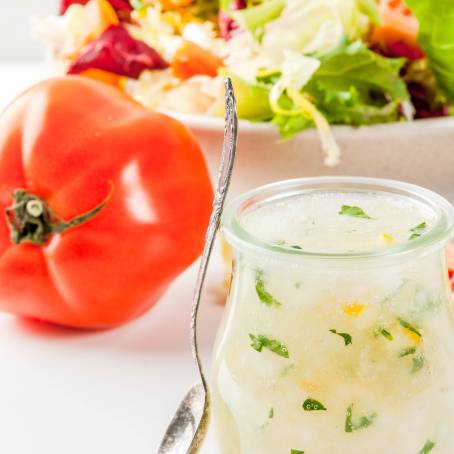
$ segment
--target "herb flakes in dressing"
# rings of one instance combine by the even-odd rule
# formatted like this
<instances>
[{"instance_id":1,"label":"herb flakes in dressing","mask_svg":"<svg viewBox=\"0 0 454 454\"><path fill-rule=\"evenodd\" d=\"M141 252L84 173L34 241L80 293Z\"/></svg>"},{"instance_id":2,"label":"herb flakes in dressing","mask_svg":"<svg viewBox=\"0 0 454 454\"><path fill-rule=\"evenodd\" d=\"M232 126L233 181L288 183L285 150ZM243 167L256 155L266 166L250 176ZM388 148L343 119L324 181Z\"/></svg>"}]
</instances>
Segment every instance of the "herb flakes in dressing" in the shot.
<instances>
[{"instance_id":1,"label":"herb flakes in dressing","mask_svg":"<svg viewBox=\"0 0 454 454\"><path fill-rule=\"evenodd\" d=\"M347 409L346 413L345 426L345 432L350 433L354 431L366 428L370 426L378 416L375 413L368 416L361 416L357 421L353 421L352 412L353 414L353 402Z\"/></svg>"},{"instance_id":2,"label":"herb flakes in dressing","mask_svg":"<svg viewBox=\"0 0 454 454\"><path fill-rule=\"evenodd\" d=\"M350 344L352 344L352 337L350 334L346 333L337 332L337 330L333 329L328 330L332 333L337 335L343 338L345 346L347 346Z\"/></svg>"},{"instance_id":3,"label":"herb flakes in dressing","mask_svg":"<svg viewBox=\"0 0 454 454\"><path fill-rule=\"evenodd\" d=\"M262 352L263 348L264 348L280 356L289 359L289 353L287 347L283 344L277 340L268 337L263 335L258 335L248 334L252 342L251 347L258 352Z\"/></svg>"},{"instance_id":4,"label":"herb flakes in dressing","mask_svg":"<svg viewBox=\"0 0 454 454\"><path fill-rule=\"evenodd\" d=\"M338 214L353 217L365 219L373 219L373 218L366 214L362 208L354 206L344 205L343 205L340 210Z\"/></svg>"},{"instance_id":5,"label":"herb flakes in dressing","mask_svg":"<svg viewBox=\"0 0 454 454\"><path fill-rule=\"evenodd\" d=\"M418 453L419 454L429 454L435 446L435 444L433 441L429 440L428 440L423 447Z\"/></svg>"},{"instance_id":6,"label":"herb flakes in dressing","mask_svg":"<svg viewBox=\"0 0 454 454\"><path fill-rule=\"evenodd\" d=\"M263 271L260 270L256 272L256 276L255 287L256 293L260 301L264 304L268 306L275 306L277 307L282 305L272 294L268 292L265 286Z\"/></svg>"},{"instance_id":7,"label":"herb flakes in dressing","mask_svg":"<svg viewBox=\"0 0 454 454\"><path fill-rule=\"evenodd\" d=\"M314 399L309 398L304 401L304 402L302 406L305 411L326 411L327 409L322 403Z\"/></svg>"}]
</instances>

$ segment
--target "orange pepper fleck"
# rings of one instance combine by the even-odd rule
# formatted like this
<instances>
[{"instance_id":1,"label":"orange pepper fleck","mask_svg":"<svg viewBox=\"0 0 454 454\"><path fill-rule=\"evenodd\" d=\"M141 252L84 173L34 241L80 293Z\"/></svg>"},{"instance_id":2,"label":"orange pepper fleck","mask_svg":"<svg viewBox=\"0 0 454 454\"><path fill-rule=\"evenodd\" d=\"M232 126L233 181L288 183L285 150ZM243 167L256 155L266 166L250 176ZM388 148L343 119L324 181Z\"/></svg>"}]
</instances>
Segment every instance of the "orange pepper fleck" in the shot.
<instances>
[{"instance_id":1,"label":"orange pepper fleck","mask_svg":"<svg viewBox=\"0 0 454 454\"><path fill-rule=\"evenodd\" d=\"M314 392L318 390L319 388L320 387L316 384L308 380L304 380L299 383L299 387L303 390L309 392Z\"/></svg>"}]
</instances>

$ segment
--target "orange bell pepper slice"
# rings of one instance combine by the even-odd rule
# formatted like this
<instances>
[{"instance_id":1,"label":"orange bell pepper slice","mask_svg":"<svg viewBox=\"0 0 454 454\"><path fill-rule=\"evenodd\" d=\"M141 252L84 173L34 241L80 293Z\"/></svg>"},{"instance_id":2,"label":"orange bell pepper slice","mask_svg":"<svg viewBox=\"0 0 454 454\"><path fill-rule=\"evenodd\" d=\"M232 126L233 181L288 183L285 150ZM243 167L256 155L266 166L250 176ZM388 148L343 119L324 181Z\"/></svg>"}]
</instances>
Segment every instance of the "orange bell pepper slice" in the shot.
<instances>
[{"instance_id":1,"label":"orange bell pepper slice","mask_svg":"<svg viewBox=\"0 0 454 454\"><path fill-rule=\"evenodd\" d=\"M213 77L217 75L218 70L223 64L222 59L211 52L190 41L185 41L177 50L174 55L170 65L174 75L179 78L185 80L196 75L205 75Z\"/></svg>"}]
</instances>

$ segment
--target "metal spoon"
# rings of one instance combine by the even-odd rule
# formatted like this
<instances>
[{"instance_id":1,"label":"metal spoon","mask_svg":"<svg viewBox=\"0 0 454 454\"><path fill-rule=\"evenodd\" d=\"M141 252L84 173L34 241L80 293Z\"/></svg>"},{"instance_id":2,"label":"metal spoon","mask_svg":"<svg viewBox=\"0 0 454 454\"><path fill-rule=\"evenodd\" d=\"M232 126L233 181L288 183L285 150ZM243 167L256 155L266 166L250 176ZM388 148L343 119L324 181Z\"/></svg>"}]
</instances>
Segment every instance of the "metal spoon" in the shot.
<instances>
[{"instance_id":1,"label":"metal spoon","mask_svg":"<svg viewBox=\"0 0 454 454\"><path fill-rule=\"evenodd\" d=\"M193 355L200 375L200 381L191 387L181 403L165 434L157 454L196 454L199 450L207 432L210 409L210 400L209 391L198 350L197 331L197 319L201 296L209 262L230 182L237 145L237 136L238 122L236 104L231 80L227 78L225 82L225 124L223 148L217 186L213 204L213 208L206 236L204 249L199 269L193 300L193 304L191 316L191 342Z\"/></svg>"}]
</instances>

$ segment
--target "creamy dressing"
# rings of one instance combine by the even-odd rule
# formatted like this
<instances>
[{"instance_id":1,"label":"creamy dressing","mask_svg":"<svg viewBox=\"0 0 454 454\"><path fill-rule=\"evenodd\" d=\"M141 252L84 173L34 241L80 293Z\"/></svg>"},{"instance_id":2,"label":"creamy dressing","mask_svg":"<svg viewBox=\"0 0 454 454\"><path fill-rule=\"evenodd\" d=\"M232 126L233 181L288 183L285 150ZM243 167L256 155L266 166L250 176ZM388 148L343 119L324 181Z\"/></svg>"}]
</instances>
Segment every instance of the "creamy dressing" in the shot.
<instances>
[{"instance_id":1,"label":"creamy dressing","mask_svg":"<svg viewBox=\"0 0 454 454\"><path fill-rule=\"evenodd\" d=\"M213 400L220 450L223 454L290 454L293 450L307 454L451 454L454 438L451 427L454 416L454 337L452 312L447 285L445 264L441 253L437 251L423 256L416 255L406 260L382 259L366 262L281 261L276 258L247 254L238 254L227 312L217 342L213 379ZM368 251L406 243L413 234L424 235L434 226L437 217L431 210L404 197L369 193L330 193L302 195L263 205L243 215L240 221L243 228L257 239L274 245L314 252L336 253ZM342 214L342 206L360 208L367 217Z\"/></svg>"}]
</instances>

